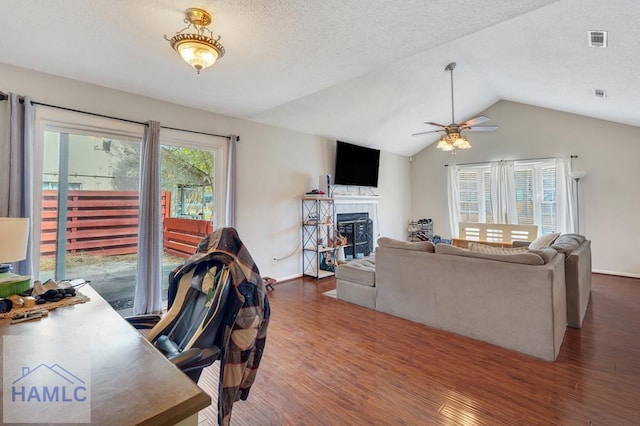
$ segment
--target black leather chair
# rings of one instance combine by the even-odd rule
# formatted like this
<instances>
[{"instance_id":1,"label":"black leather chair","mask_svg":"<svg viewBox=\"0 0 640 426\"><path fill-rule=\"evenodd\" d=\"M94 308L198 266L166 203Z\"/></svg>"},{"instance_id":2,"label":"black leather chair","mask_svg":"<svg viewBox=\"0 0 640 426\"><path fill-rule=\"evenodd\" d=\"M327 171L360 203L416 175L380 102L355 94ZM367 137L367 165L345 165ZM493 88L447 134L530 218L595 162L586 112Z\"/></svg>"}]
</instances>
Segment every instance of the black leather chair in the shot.
<instances>
[{"instance_id":1,"label":"black leather chair","mask_svg":"<svg viewBox=\"0 0 640 426\"><path fill-rule=\"evenodd\" d=\"M150 315L133 316L125 318L137 329L148 330L146 337L159 350L195 382L199 379L202 369L212 364L220 358L224 328L222 326L226 303L232 287L230 274L226 266L217 262L199 263L191 270L176 277L176 273L180 267L173 271L169 278L169 307L166 316Z\"/></svg>"}]
</instances>

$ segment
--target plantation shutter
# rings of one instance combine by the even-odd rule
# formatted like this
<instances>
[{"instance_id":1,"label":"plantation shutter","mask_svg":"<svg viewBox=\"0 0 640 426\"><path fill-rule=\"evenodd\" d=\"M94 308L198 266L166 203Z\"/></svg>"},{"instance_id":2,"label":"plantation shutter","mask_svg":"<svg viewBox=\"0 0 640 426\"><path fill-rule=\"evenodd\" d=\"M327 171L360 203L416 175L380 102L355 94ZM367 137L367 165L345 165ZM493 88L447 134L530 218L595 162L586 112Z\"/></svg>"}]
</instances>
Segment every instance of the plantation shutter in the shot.
<instances>
[{"instance_id":1,"label":"plantation shutter","mask_svg":"<svg viewBox=\"0 0 640 426\"><path fill-rule=\"evenodd\" d=\"M460 222L473 222L477 223L479 220L479 205L478 182L478 171L460 170L459 175L460 216Z\"/></svg>"},{"instance_id":2,"label":"plantation shutter","mask_svg":"<svg viewBox=\"0 0 640 426\"><path fill-rule=\"evenodd\" d=\"M516 202L518 218L518 223L522 225L534 225L535 220L534 203L535 198L534 187L534 171L532 167L528 169L515 170L516 196Z\"/></svg>"},{"instance_id":3,"label":"plantation shutter","mask_svg":"<svg viewBox=\"0 0 640 426\"><path fill-rule=\"evenodd\" d=\"M489 169L483 172L484 195L485 217L484 223L494 223L492 207L491 190L491 173Z\"/></svg>"},{"instance_id":4,"label":"plantation shutter","mask_svg":"<svg viewBox=\"0 0 640 426\"><path fill-rule=\"evenodd\" d=\"M540 222L541 234L556 232L558 228L557 223L557 204L556 167L555 166L543 166L541 169L542 193L540 211L541 220Z\"/></svg>"}]
</instances>

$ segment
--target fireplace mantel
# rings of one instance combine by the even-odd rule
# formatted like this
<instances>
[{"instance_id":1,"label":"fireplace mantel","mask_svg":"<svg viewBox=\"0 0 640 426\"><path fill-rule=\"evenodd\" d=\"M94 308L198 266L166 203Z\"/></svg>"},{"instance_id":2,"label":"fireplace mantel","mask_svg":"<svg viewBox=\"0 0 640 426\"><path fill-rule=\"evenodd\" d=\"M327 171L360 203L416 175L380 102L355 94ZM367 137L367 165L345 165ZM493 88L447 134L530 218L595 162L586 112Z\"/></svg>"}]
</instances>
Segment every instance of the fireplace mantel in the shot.
<instances>
[{"instance_id":1,"label":"fireplace mantel","mask_svg":"<svg viewBox=\"0 0 640 426\"><path fill-rule=\"evenodd\" d=\"M334 194L333 197L335 204L375 204L383 197L376 195L350 195Z\"/></svg>"}]
</instances>

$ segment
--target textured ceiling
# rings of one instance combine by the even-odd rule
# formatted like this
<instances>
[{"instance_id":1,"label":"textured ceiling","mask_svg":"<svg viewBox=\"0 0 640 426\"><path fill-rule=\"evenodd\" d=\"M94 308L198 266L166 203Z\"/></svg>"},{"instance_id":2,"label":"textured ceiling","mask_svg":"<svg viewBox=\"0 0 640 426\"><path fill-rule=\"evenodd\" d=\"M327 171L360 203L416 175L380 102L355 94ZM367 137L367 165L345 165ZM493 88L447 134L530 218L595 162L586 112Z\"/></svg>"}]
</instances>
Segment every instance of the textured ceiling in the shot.
<instances>
[{"instance_id":1,"label":"textured ceiling","mask_svg":"<svg viewBox=\"0 0 640 426\"><path fill-rule=\"evenodd\" d=\"M221 0L215 1L169 0L2 0L0 7L0 62L11 64L223 114L408 155L423 149L438 137L434 134L412 138L411 134L432 129L423 121L451 122L449 75L443 68L451 61L458 62L454 75L457 122L471 118L500 99L504 99L640 126L639 102L640 98L640 0L429 0ZM220 33L227 53L219 62L199 75L178 58L164 39L182 28L184 9L201 6L215 14L214 33ZM587 47L587 30L609 30L609 48L601 49ZM607 89L607 99L594 97L593 88Z\"/></svg>"}]
</instances>

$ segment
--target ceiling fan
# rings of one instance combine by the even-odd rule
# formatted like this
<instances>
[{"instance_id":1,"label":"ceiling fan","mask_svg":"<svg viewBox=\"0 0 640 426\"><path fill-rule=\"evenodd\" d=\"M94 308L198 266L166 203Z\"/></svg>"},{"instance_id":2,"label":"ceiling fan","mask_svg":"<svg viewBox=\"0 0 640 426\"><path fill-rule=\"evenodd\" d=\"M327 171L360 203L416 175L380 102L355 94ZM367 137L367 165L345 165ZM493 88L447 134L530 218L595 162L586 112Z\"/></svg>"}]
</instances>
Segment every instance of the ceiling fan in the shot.
<instances>
[{"instance_id":1,"label":"ceiling fan","mask_svg":"<svg viewBox=\"0 0 640 426\"><path fill-rule=\"evenodd\" d=\"M454 106L453 71L456 67L456 63L452 62L445 67L445 71L451 72L451 100L452 122L448 125L432 122L425 122L425 124L441 127L441 129L415 133L412 136L420 135L437 132L444 132L439 141L437 147L445 151L450 151L456 149L466 149L471 147L466 137L462 135L462 131L481 131L488 132L497 130L498 127L494 125L482 126L477 125L490 120L490 118L483 116L479 116L466 121L462 123L455 123Z\"/></svg>"}]
</instances>

